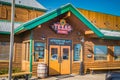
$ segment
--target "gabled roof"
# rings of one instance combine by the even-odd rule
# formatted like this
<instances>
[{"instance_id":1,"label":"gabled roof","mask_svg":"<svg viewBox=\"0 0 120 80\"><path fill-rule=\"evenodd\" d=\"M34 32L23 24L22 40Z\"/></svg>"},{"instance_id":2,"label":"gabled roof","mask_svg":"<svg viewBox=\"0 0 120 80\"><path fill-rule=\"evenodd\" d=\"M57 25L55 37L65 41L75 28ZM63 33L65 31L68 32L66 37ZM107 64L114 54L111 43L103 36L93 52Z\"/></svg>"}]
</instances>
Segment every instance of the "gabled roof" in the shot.
<instances>
[{"instance_id":1,"label":"gabled roof","mask_svg":"<svg viewBox=\"0 0 120 80\"><path fill-rule=\"evenodd\" d=\"M82 15L83 14L79 12L74 6L70 4L67 4L57 9L55 9L55 10L45 14L39 17L27 22L23 24L19 27L15 29L15 33L17 33L21 31L29 30L34 28L41 24L42 24L56 17L69 11L71 12L81 21L90 29L100 38L109 39L120 39L120 36L111 35L107 35L98 28L93 24L86 18L84 17L86 16Z\"/></svg>"},{"instance_id":2,"label":"gabled roof","mask_svg":"<svg viewBox=\"0 0 120 80\"><path fill-rule=\"evenodd\" d=\"M11 31L10 27L11 23L12 22L4 20L0 20L0 34L10 34L10 29ZM15 29L21 25L22 23L15 22L14 25L14 29Z\"/></svg>"},{"instance_id":3,"label":"gabled roof","mask_svg":"<svg viewBox=\"0 0 120 80\"><path fill-rule=\"evenodd\" d=\"M16 28L14 32L17 33L19 33L25 31L30 30L38 26L39 25L40 25L52 19L53 19L58 16L70 11L71 12L81 21L90 29L96 34L99 38L110 39L120 40L120 36L110 35L108 35L102 31L93 24L86 18L85 17L85 16L80 13L75 7L70 4L66 4L68 5L65 5L57 9L55 9L55 10L45 14L41 16L27 22L22 24L17 28Z\"/></svg>"},{"instance_id":4,"label":"gabled roof","mask_svg":"<svg viewBox=\"0 0 120 80\"><path fill-rule=\"evenodd\" d=\"M87 26L97 34L101 37L104 36L102 34L97 27L96 27L92 24L91 23L91 22L84 17L74 6L70 4L67 4L59 8L45 14L32 20L27 22L23 24L19 27L16 29L15 28L15 33L16 33L23 30L23 31L32 29L33 28L37 27L37 26L46 22L56 17L69 11L71 12L80 20L85 24L87 25L85 26Z\"/></svg>"},{"instance_id":5,"label":"gabled roof","mask_svg":"<svg viewBox=\"0 0 120 80\"><path fill-rule=\"evenodd\" d=\"M15 2L16 6L21 7L27 8L40 10L44 11L48 10L38 2L35 0L15 0ZM11 5L12 0L0 0L0 4L4 4Z\"/></svg>"}]
</instances>

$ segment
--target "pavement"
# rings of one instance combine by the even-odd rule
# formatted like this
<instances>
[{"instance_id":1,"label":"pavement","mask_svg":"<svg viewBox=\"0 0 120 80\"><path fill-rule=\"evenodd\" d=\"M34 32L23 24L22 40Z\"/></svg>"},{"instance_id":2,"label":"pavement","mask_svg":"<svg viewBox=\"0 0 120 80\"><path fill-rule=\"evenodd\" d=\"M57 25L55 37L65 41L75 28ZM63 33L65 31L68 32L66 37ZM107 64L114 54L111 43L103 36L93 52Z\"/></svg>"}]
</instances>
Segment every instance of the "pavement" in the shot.
<instances>
[{"instance_id":1,"label":"pavement","mask_svg":"<svg viewBox=\"0 0 120 80\"><path fill-rule=\"evenodd\" d=\"M80 75L70 74L72 75L68 75L54 76L48 77L44 79L37 79L40 80L105 80L105 73L100 73L102 74L92 74Z\"/></svg>"}]
</instances>

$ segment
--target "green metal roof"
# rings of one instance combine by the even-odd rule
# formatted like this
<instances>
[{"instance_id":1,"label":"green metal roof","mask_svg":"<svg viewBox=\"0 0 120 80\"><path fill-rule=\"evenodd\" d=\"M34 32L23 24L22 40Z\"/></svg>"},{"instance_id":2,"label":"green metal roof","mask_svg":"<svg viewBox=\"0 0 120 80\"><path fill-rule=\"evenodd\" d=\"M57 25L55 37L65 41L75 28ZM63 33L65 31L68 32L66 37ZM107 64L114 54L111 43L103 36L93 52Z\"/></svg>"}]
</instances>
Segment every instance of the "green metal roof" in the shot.
<instances>
[{"instance_id":1,"label":"green metal roof","mask_svg":"<svg viewBox=\"0 0 120 80\"><path fill-rule=\"evenodd\" d=\"M56 17L69 11L71 12L81 21L90 29L100 38L109 39L120 40L120 37L118 36L112 36L104 34L102 31L101 32L99 28L98 28L93 24L86 18L84 17L86 16L82 15L83 14L79 12L73 5L69 4L65 5L57 9L55 9L55 10L45 14L32 20L25 23L21 25L17 28L16 28L14 32L17 33L19 33L23 31L30 30L38 26L39 25L44 23Z\"/></svg>"},{"instance_id":2,"label":"green metal roof","mask_svg":"<svg viewBox=\"0 0 120 80\"><path fill-rule=\"evenodd\" d=\"M11 31L10 27L11 23L9 20L0 20L0 34L10 34L10 29ZM19 22L15 22L14 25L14 29L15 29L21 25L23 23Z\"/></svg>"}]
</instances>

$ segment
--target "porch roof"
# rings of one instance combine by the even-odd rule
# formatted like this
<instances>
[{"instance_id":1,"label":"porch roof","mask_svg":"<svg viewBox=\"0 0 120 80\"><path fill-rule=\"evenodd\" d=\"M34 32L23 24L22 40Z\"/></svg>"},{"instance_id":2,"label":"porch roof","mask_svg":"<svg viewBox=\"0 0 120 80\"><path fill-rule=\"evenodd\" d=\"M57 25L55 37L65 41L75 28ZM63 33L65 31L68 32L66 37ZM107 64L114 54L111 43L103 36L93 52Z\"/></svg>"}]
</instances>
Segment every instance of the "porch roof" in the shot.
<instances>
[{"instance_id":1,"label":"porch roof","mask_svg":"<svg viewBox=\"0 0 120 80\"><path fill-rule=\"evenodd\" d=\"M60 15L70 11L72 13L81 21L90 29L100 38L109 39L120 40L120 36L118 35L116 37L116 34L118 34L120 33L115 33L115 35L109 35L111 34L111 31L107 31L110 33L107 33L104 31L98 28L93 24L81 13L72 5L71 4L67 4L59 8L45 14L34 19L22 24L13 31L17 34L18 33L24 32L22 31L30 30L48 21Z\"/></svg>"}]
</instances>

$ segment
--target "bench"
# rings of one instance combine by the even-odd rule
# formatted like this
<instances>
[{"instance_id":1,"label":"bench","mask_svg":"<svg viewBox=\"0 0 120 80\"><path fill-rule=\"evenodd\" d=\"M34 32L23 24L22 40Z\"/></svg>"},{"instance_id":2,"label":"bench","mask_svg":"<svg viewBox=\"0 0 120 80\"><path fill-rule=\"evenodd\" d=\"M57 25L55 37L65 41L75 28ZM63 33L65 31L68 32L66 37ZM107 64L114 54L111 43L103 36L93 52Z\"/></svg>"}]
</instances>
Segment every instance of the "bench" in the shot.
<instances>
[{"instance_id":1,"label":"bench","mask_svg":"<svg viewBox=\"0 0 120 80\"><path fill-rule=\"evenodd\" d=\"M103 67L99 68L89 68L91 74L93 74L94 70L111 70L120 69L120 67Z\"/></svg>"},{"instance_id":2,"label":"bench","mask_svg":"<svg viewBox=\"0 0 120 80\"><path fill-rule=\"evenodd\" d=\"M20 76L25 76L25 80L28 80L28 76L33 73L31 72L19 72L17 73L12 73L12 77L15 77L14 80L18 80L17 77ZM2 74L4 75L0 75L0 78L4 78L10 76L7 74Z\"/></svg>"}]
</instances>

